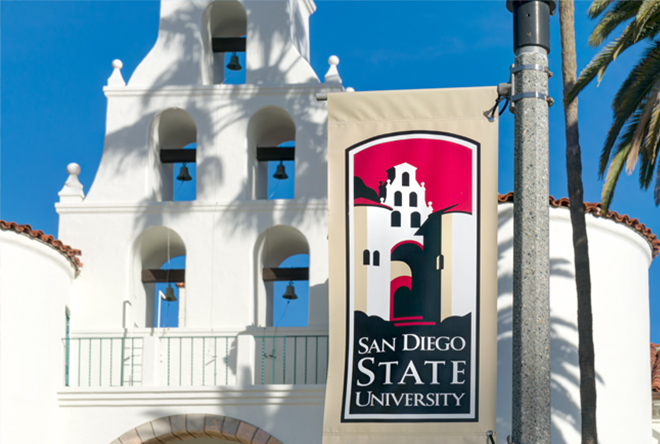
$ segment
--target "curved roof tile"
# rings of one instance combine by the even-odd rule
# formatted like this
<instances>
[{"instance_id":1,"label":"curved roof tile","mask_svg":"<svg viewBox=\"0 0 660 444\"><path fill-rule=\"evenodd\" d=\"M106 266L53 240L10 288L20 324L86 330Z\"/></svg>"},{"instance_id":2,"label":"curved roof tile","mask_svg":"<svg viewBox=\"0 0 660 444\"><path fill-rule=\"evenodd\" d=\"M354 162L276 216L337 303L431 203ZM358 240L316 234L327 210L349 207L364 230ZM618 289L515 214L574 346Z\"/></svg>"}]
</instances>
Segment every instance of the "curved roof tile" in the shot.
<instances>
[{"instance_id":1,"label":"curved roof tile","mask_svg":"<svg viewBox=\"0 0 660 444\"><path fill-rule=\"evenodd\" d=\"M63 254L74 266L77 272L79 271L83 264L77 257L81 255L81 251L73 248L56 239L54 236L45 234L42 230L33 230L31 226L27 224L21 224L0 220L0 229L12 231L37 239L46 244Z\"/></svg>"},{"instance_id":2,"label":"curved roof tile","mask_svg":"<svg viewBox=\"0 0 660 444\"><path fill-rule=\"evenodd\" d=\"M603 215L600 203L584 203L586 213L590 213L596 217L600 217L607 218L626 225L636 231L645 238L651 246L653 259L657 256L660 251L660 239L647 227L636 218L631 218L627 215L622 215L613 211L609 211ZM549 204L553 207L570 207L570 202L568 198L555 199L553 196L549 196ZM498 203L514 203L513 191L506 194L498 194Z\"/></svg>"},{"instance_id":3,"label":"curved roof tile","mask_svg":"<svg viewBox=\"0 0 660 444\"><path fill-rule=\"evenodd\" d=\"M651 375L651 387L655 399L660 393L660 374L660 352L658 349L660 346L659 344L650 343L650 353Z\"/></svg>"}]
</instances>

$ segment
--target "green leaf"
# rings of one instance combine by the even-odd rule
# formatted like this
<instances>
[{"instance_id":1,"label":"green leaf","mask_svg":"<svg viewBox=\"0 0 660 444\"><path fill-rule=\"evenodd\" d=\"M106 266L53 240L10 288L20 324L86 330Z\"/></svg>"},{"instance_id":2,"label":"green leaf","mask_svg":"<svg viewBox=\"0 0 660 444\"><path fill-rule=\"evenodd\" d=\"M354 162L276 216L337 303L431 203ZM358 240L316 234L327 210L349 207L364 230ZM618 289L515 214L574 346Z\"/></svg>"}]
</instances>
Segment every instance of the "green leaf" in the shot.
<instances>
[{"instance_id":1,"label":"green leaf","mask_svg":"<svg viewBox=\"0 0 660 444\"><path fill-rule=\"evenodd\" d=\"M660 7L660 1L656 0L646 0L642 2L641 1L635 19L637 29L636 38L637 39L641 36L644 30L650 22L657 21L658 19L658 10Z\"/></svg>"},{"instance_id":2,"label":"green leaf","mask_svg":"<svg viewBox=\"0 0 660 444\"><path fill-rule=\"evenodd\" d=\"M654 198L655 204L656 206L660 205L660 164L658 164L658 166L656 174L656 180L654 190Z\"/></svg>"},{"instance_id":3,"label":"green leaf","mask_svg":"<svg viewBox=\"0 0 660 444\"><path fill-rule=\"evenodd\" d=\"M630 151L626 160L626 174L630 175L633 172L640 154L640 150L645 140L648 133L648 122L649 122L653 111L657 103L657 90L658 87L657 82L652 92L643 105L642 113L639 120L635 126L635 129Z\"/></svg>"},{"instance_id":4,"label":"green leaf","mask_svg":"<svg viewBox=\"0 0 660 444\"><path fill-rule=\"evenodd\" d=\"M613 8L609 10L596 26L592 32L588 40L589 45L594 47L599 45L608 38L611 32L627 21L637 16L640 2L627 2L617 2Z\"/></svg>"},{"instance_id":5,"label":"green leaf","mask_svg":"<svg viewBox=\"0 0 660 444\"><path fill-rule=\"evenodd\" d=\"M609 211L609 207L611 203L617 183L629 150L624 147L614 156L610 164L603 188L601 197L602 201L602 211L604 215Z\"/></svg>"},{"instance_id":6,"label":"green leaf","mask_svg":"<svg viewBox=\"0 0 660 444\"><path fill-rule=\"evenodd\" d=\"M588 10L588 14L591 19L595 18L607 9L608 7L614 0L594 0L590 6Z\"/></svg>"}]
</instances>

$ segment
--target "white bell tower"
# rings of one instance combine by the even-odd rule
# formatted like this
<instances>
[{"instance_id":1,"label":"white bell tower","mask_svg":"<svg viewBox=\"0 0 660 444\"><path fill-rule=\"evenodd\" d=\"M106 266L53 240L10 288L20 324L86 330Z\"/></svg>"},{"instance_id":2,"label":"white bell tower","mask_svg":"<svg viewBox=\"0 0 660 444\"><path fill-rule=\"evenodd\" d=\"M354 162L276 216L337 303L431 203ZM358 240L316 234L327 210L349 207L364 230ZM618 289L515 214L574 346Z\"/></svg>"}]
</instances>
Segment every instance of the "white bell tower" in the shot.
<instances>
[{"instance_id":1,"label":"white bell tower","mask_svg":"<svg viewBox=\"0 0 660 444\"><path fill-rule=\"evenodd\" d=\"M157 326L156 285L167 283L178 286L178 329L233 330L273 327L274 285L276 281L303 280L309 287L308 328L327 328L327 222L326 103L316 101L316 94L343 90L335 56L322 84L309 64L309 16L316 10L312 0L237 1L165 1L161 3L160 24L157 42L127 82L123 78L119 59L111 63L114 69L104 90L108 103L105 141L99 170L84 200L81 187L75 198L65 195L56 206L60 217L60 238L83 251L85 268L75 283L71 314L71 328L86 331L108 330L139 331ZM307 255L309 264L290 268L282 263L293 255ZM175 257L178 265L166 267Z\"/></svg>"}]
</instances>

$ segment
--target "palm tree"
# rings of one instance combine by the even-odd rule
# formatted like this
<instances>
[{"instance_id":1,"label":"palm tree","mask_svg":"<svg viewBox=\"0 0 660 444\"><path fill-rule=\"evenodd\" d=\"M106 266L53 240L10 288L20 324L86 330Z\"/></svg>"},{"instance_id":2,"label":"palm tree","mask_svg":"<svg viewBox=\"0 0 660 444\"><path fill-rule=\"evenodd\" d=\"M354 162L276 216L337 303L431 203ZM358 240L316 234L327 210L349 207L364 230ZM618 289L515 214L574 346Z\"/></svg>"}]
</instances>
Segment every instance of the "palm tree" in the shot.
<instances>
[{"instance_id":1,"label":"palm tree","mask_svg":"<svg viewBox=\"0 0 660 444\"><path fill-rule=\"evenodd\" d=\"M613 102L614 118L601 154L599 173L601 177L607 172L602 194L603 211L607 213L620 174L625 166L626 174L631 174L640 160L639 178L641 187L647 190L655 173L654 198L656 206L660 204L660 165L657 161L660 142L660 39L655 38L660 31L660 0L623 1L603 0L594 0L587 12L592 19L601 18L588 40L592 47L602 44L619 25L626 25L620 35L612 40L597 54L583 71L573 89L564 99L571 102L583 88L597 77L600 83L607 68L623 51L640 42L647 41L647 46L643 55L621 86Z\"/></svg>"},{"instance_id":2,"label":"palm tree","mask_svg":"<svg viewBox=\"0 0 660 444\"><path fill-rule=\"evenodd\" d=\"M565 99L564 106L566 133L566 162L571 221L572 225L576 284L578 307L577 319L578 325L578 344L580 379L580 392L582 435L582 444L597 444L596 401L596 394L591 295L590 268L583 194L581 152L579 143L577 99L569 100L566 97L576 84L576 62L573 0L560 0L559 5L559 13L561 40L562 75Z\"/></svg>"}]
</instances>

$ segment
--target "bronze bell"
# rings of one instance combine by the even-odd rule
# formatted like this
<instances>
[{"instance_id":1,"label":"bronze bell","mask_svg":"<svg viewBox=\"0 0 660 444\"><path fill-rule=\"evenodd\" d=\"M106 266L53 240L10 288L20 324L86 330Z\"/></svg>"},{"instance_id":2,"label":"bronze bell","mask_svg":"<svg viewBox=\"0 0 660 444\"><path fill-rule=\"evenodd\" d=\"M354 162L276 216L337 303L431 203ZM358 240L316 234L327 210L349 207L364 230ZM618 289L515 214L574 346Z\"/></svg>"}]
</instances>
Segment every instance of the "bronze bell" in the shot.
<instances>
[{"instance_id":1,"label":"bronze bell","mask_svg":"<svg viewBox=\"0 0 660 444\"><path fill-rule=\"evenodd\" d=\"M243 68L242 67L239 62L239 59L236 53L237 52L234 52L230 59L229 63L226 65L227 69L234 71L239 71Z\"/></svg>"},{"instance_id":2,"label":"bronze bell","mask_svg":"<svg viewBox=\"0 0 660 444\"><path fill-rule=\"evenodd\" d=\"M294 300L298 298L296 294L295 295L295 290L293 285L293 281L290 281L283 296L281 296L285 299L290 300Z\"/></svg>"},{"instance_id":3,"label":"bronze bell","mask_svg":"<svg viewBox=\"0 0 660 444\"><path fill-rule=\"evenodd\" d=\"M172 284L169 284L166 290L164 300L169 302L173 302L177 300L177 298L171 285Z\"/></svg>"},{"instance_id":4,"label":"bronze bell","mask_svg":"<svg viewBox=\"0 0 660 444\"><path fill-rule=\"evenodd\" d=\"M190 176L189 171L185 163L184 163L180 170L180 172L177 178L177 180L184 182L191 181L192 177Z\"/></svg>"},{"instance_id":5,"label":"bronze bell","mask_svg":"<svg viewBox=\"0 0 660 444\"><path fill-rule=\"evenodd\" d=\"M286 173L285 168L283 164L283 161L280 161L280 163L277 167L277 169L273 177L274 178L278 180L288 179L288 175Z\"/></svg>"}]
</instances>

